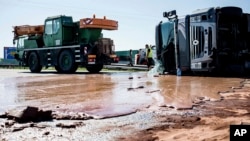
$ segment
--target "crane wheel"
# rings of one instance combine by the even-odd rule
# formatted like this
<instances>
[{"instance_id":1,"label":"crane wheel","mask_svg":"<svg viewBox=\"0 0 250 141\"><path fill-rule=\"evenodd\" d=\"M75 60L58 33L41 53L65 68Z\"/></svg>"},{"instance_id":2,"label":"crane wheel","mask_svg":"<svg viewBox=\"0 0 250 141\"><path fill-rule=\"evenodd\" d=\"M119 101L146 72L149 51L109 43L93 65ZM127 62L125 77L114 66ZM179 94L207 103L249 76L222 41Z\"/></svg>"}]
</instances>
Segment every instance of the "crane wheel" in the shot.
<instances>
[{"instance_id":1,"label":"crane wheel","mask_svg":"<svg viewBox=\"0 0 250 141\"><path fill-rule=\"evenodd\" d=\"M31 52L28 59L29 68L32 73L37 73L41 72L42 68L42 65L40 65L40 61L38 56L37 53L33 52Z\"/></svg>"},{"instance_id":2,"label":"crane wheel","mask_svg":"<svg viewBox=\"0 0 250 141\"><path fill-rule=\"evenodd\" d=\"M73 54L71 50L63 50L60 54L58 62L58 66L56 68L57 71L63 73L74 73L77 69L77 64L75 63L75 59Z\"/></svg>"},{"instance_id":3,"label":"crane wheel","mask_svg":"<svg viewBox=\"0 0 250 141\"><path fill-rule=\"evenodd\" d=\"M101 71L103 67L103 64L100 64L96 65L87 65L86 68L90 73L97 73Z\"/></svg>"},{"instance_id":4,"label":"crane wheel","mask_svg":"<svg viewBox=\"0 0 250 141\"><path fill-rule=\"evenodd\" d=\"M62 71L59 66L54 66L56 70L58 73L62 73Z\"/></svg>"}]
</instances>

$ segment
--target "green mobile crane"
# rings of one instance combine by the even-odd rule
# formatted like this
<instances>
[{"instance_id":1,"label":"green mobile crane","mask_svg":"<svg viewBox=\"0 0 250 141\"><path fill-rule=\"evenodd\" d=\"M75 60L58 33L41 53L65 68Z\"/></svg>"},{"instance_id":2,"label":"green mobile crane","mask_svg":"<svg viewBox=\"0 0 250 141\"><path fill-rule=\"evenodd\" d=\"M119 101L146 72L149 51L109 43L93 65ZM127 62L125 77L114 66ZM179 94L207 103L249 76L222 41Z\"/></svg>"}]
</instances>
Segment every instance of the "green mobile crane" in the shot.
<instances>
[{"instance_id":1,"label":"green mobile crane","mask_svg":"<svg viewBox=\"0 0 250 141\"><path fill-rule=\"evenodd\" d=\"M74 23L71 16L65 16L61 15L61 16L48 17L45 21L44 25L40 25L32 26L28 25L18 26L14 26L14 37L13 42L17 44L17 51L14 57L22 64L29 67L30 71L36 73L41 72L42 68L54 67L60 73L73 73L77 70L78 66L86 67L87 70L92 73L97 73L102 69L104 64L109 64L115 56L113 44L106 45L105 43L108 38L102 38L102 30L118 30L118 22L113 20L106 19L106 16L102 19L93 17L94 18L85 18L78 21Z\"/></svg>"}]
</instances>

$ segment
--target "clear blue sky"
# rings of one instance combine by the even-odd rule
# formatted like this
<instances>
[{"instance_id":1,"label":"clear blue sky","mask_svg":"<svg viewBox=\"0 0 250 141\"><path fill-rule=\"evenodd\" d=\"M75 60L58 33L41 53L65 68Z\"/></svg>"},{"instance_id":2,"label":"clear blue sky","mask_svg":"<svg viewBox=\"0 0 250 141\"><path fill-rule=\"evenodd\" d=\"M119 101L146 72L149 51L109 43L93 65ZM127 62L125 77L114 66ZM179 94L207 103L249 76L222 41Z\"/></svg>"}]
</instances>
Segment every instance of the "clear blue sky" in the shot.
<instances>
[{"instance_id":1,"label":"clear blue sky","mask_svg":"<svg viewBox=\"0 0 250 141\"><path fill-rule=\"evenodd\" d=\"M44 19L49 16L62 15L72 16L74 21L77 21L82 18L91 17L95 14L96 16L101 18L105 16L110 19L118 20L119 24L118 30L114 31L103 31L105 37L108 37L113 39L117 50L123 50L144 48L144 44L155 44L154 38L155 32L155 26L161 21L167 21L162 16L163 11L177 10L177 15L186 15L197 9L212 7L233 6L237 6L242 8L245 13L250 13L250 0L0 0L0 58L3 58L3 46L13 46L12 41L13 37L12 26L23 25L36 25L43 24Z\"/></svg>"}]
</instances>

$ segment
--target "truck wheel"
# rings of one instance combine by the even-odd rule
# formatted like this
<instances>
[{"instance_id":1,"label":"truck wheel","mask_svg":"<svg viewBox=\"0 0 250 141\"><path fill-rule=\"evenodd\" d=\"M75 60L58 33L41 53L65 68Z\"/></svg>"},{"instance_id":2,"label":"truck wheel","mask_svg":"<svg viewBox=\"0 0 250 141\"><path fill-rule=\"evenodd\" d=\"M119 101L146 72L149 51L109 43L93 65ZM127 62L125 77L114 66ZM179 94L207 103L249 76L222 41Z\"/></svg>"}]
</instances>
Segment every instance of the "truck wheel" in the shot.
<instances>
[{"instance_id":1,"label":"truck wheel","mask_svg":"<svg viewBox=\"0 0 250 141\"><path fill-rule=\"evenodd\" d=\"M103 67L103 65L101 64L97 65L87 65L86 68L90 73L97 73L101 71Z\"/></svg>"},{"instance_id":2,"label":"truck wheel","mask_svg":"<svg viewBox=\"0 0 250 141\"><path fill-rule=\"evenodd\" d=\"M73 73L75 72L77 68L75 62L74 56L72 52L69 50L65 50L60 53L58 67L57 71L64 73Z\"/></svg>"},{"instance_id":3,"label":"truck wheel","mask_svg":"<svg viewBox=\"0 0 250 141\"><path fill-rule=\"evenodd\" d=\"M32 52L29 56L28 60L29 68L32 73L37 73L41 72L42 66L41 67L40 62L38 56L35 52Z\"/></svg>"},{"instance_id":4,"label":"truck wheel","mask_svg":"<svg viewBox=\"0 0 250 141\"><path fill-rule=\"evenodd\" d=\"M59 73L63 72L62 71L59 66L55 66L56 71Z\"/></svg>"},{"instance_id":5,"label":"truck wheel","mask_svg":"<svg viewBox=\"0 0 250 141\"><path fill-rule=\"evenodd\" d=\"M75 64L73 69L72 67L71 73L75 73L78 68L78 65L76 64Z\"/></svg>"}]
</instances>

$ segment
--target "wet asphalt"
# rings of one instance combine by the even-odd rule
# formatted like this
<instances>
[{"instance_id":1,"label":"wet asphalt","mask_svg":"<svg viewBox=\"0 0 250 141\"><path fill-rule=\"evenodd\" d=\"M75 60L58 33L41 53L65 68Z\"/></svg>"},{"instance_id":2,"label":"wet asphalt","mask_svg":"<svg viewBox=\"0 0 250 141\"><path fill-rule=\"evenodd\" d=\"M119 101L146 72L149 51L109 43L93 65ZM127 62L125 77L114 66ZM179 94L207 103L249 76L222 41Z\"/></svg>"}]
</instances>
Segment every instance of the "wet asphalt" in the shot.
<instances>
[{"instance_id":1,"label":"wet asphalt","mask_svg":"<svg viewBox=\"0 0 250 141\"><path fill-rule=\"evenodd\" d=\"M159 123L155 109L166 106L172 107L175 109L189 109L194 105L193 101L198 97L207 98L211 100L220 100L219 92L228 91L234 86L238 86L242 80L241 78L208 77L192 76L181 76L167 75L157 76L145 71L138 72L116 71L103 71L98 74L90 74L86 72L78 72L74 74L58 74L51 70L40 73L31 73L27 70L7 69L0 69L1 78L0 79L0 114L12 109L28 106L35 106L40 108L49 109L56 111L62 111L70 113L76 113L83 112L94 117L94 119L82 121L84 125L78 128L70 130L65 130L58 128L53 128L55 124L63 121L46 122L38 123L48 125L47 131L51 136L44 136L44 130L34 129L30 128L24 131L12 133L15 136L8 136L9 132L4 133L6 139L13 140L22 136L27 139L34 138L53 139L53 138L65 140L111 140L116 137L123 135L130 134L134 132L152 127ZM167 111L159 115L176 113L183 114L183 111L173 110L175 111ZM70 123L75 122L70 120L62 122ZM26 134L30 132L29 136L24 136L23 132Z\"/></svg>"}]
</instances>

